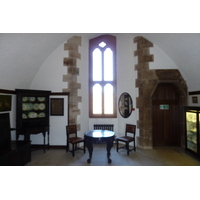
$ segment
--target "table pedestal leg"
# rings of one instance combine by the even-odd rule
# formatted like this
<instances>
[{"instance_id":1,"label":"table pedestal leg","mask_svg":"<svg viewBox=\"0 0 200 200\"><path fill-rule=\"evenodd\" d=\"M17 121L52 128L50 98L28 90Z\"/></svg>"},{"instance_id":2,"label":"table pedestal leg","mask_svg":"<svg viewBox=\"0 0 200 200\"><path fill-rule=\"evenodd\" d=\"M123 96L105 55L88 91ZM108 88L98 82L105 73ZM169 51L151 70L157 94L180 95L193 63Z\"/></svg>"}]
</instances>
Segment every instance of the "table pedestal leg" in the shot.
<instances>
[{"instance_id":1,"label":"table pedestal leg","mask_svg":"<svg viewBox=\"0 0 200 200\"><path fill-rule=\"evenodd\" d=\"M108 141L107 144L107 155L108 163L111 163L112 161L110 158L110 151L113 146L113 141Z\"/></svg>"},{"instance_id":2,"label":"table pedestal leg","mask_svg":"<svg viewBox=\"0 0 200 200\"><path fill-rule=\"evenodd\" d=\"M92 156L93 148L93 143L88 141L86 141L86 146L89 152L89 159L86 161L89 163L91 163Z\"/></svg>"}]
</instances>

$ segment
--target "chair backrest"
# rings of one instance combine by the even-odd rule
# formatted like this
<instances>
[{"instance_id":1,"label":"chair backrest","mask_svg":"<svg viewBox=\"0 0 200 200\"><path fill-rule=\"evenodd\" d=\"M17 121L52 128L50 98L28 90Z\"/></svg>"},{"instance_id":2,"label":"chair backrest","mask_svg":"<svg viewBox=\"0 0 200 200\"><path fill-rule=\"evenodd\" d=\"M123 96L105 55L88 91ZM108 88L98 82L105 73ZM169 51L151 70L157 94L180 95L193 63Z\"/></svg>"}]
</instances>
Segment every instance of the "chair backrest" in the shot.
<instances>
[{"instance_id":1,"label":"chair backrest","mask_svg":"<svg viewBox=\"0 0 200 200\"><path fill-rule=\"evenodd\" d=\"M66 125L66 130L67 138L69 138L73 136L73 137L77 137L77 126L75 125L68 125L67 127Z\"/></svg>"},{"instance_id":2,"label":"chair backrest","mask_svg":"<svg viewBox=\"0 0 200 200\"><path fill-rule=\"evenodd\" d=\"M136 125L128 124L126 124L126 127L125 134L127 137L128 133L133 134L133 137L135 137L136 129Z\"/></svg>"},{"instance_id":3,"label":"chair backrest","mask_svg":"<svg viewBox=\"0 0 200 200\"><path fill-rule=\"evenodd\" d=\"M108 130L113 131L114 125L112 124L94 124L94 130Z\"/></svg>"}]
</instances>

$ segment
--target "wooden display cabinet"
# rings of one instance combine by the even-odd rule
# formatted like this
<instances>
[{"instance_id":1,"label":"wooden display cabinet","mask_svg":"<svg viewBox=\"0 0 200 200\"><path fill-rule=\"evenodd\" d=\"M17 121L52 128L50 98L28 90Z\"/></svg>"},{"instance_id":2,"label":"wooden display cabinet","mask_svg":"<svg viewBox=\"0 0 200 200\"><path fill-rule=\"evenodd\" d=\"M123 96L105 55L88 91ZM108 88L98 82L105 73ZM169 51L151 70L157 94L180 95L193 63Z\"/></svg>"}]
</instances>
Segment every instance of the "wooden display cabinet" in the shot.
<instances>
[{"instance_id":1,"label":"wooden display cabinet","mask_svg":"<svg viewBox=\"0 0 200 200\"><path fill-rule=\"evenodd\" d=\"M32 90L16 89L16 96L17 94L16 103L16 108L17 106L16 115L16 140L18 140L19 136L20 135L24 135L24 140L30 140L30 135L33 134L37 134L41 133L43 134L44 142L43 140L44 146L44 153L45 151L45 147L48 146L49 148L49 99L51 91L36 90ZM45 142L46 132L48 137L48 142L46 146Z\"/></svg>"},{"instance_id":2,"label":"wooden display cabinet","mask_svg":"<svg viewBox=\"0 0 200 200\"><path fill-rule=\"evenodd\" d=\"M188 151L198 156L200 156L200 107L192 107L188 106L186 107L185 108L185 143L186 151Z\"/></svg>"}]
</instances>

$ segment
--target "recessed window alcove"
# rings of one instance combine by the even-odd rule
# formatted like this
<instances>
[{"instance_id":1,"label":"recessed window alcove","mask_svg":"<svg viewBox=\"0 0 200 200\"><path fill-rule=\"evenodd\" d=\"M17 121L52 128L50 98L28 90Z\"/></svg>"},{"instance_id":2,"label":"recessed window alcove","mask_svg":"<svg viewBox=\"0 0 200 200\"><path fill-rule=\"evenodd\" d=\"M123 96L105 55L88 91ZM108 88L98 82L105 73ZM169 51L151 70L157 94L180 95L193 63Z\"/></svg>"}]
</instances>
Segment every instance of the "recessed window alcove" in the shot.
<instances>
[{"instance_id":1,"label":"recessed window alcove","mask_svg":"<svg viewBox=\"0 0 200 200\"><path fill-rule=\"evenodd\" d=\"M157 87L162 83L170 83L174 85L179 96L179 101L180 111L182 111L183 106L187 104L187 92L188 94L187 87L185 81L180 73L178 69L161 69L159 70L149 69L149 62L154 62L154 55L150 54L150 47L153 47L153 43L144 38L140 36L135 38L133 42L137 44L137 49L133 55L138 57L138 62L135 66L135 70L139 73L136 80L136 86L138 89L138 96L136 100L136 106L139 110L139 118L137 122L137 127L139 130L139 135L137 138L137 146L141 148L153 148L153 133L152 112L152 98ZM180 145L184 147L184 120L182 116L180 119L180 126Z\"/></svg>"}]
</instances>

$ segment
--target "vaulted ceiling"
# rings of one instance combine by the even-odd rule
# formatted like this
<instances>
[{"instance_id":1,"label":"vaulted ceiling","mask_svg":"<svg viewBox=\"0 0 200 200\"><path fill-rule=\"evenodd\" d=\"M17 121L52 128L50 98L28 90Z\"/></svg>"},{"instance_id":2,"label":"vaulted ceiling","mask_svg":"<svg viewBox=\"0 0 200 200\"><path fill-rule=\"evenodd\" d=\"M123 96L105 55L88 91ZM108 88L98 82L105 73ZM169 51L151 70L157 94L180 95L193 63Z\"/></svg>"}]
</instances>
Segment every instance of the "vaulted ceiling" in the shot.
<instances>
[{"instance_id":1,"label":"vaulted ceiling","mask_svg":"<svg viewBox=\"0 0 200 200\"><path fill-rule=\"evenodd\" d=\"M44 62L53 51L70 38L75 35L84 37L89 39L98 35L94 33L29 33L2 33L0 36L0 88L3 89L25 88L29 88L33 79ZM186 81L189 91L200 91L200 85L200 34L194 33L130 33L133 38L137 36L143 36L161 49L174 63L180 71Z\"/></svg>"}]
</instances>

